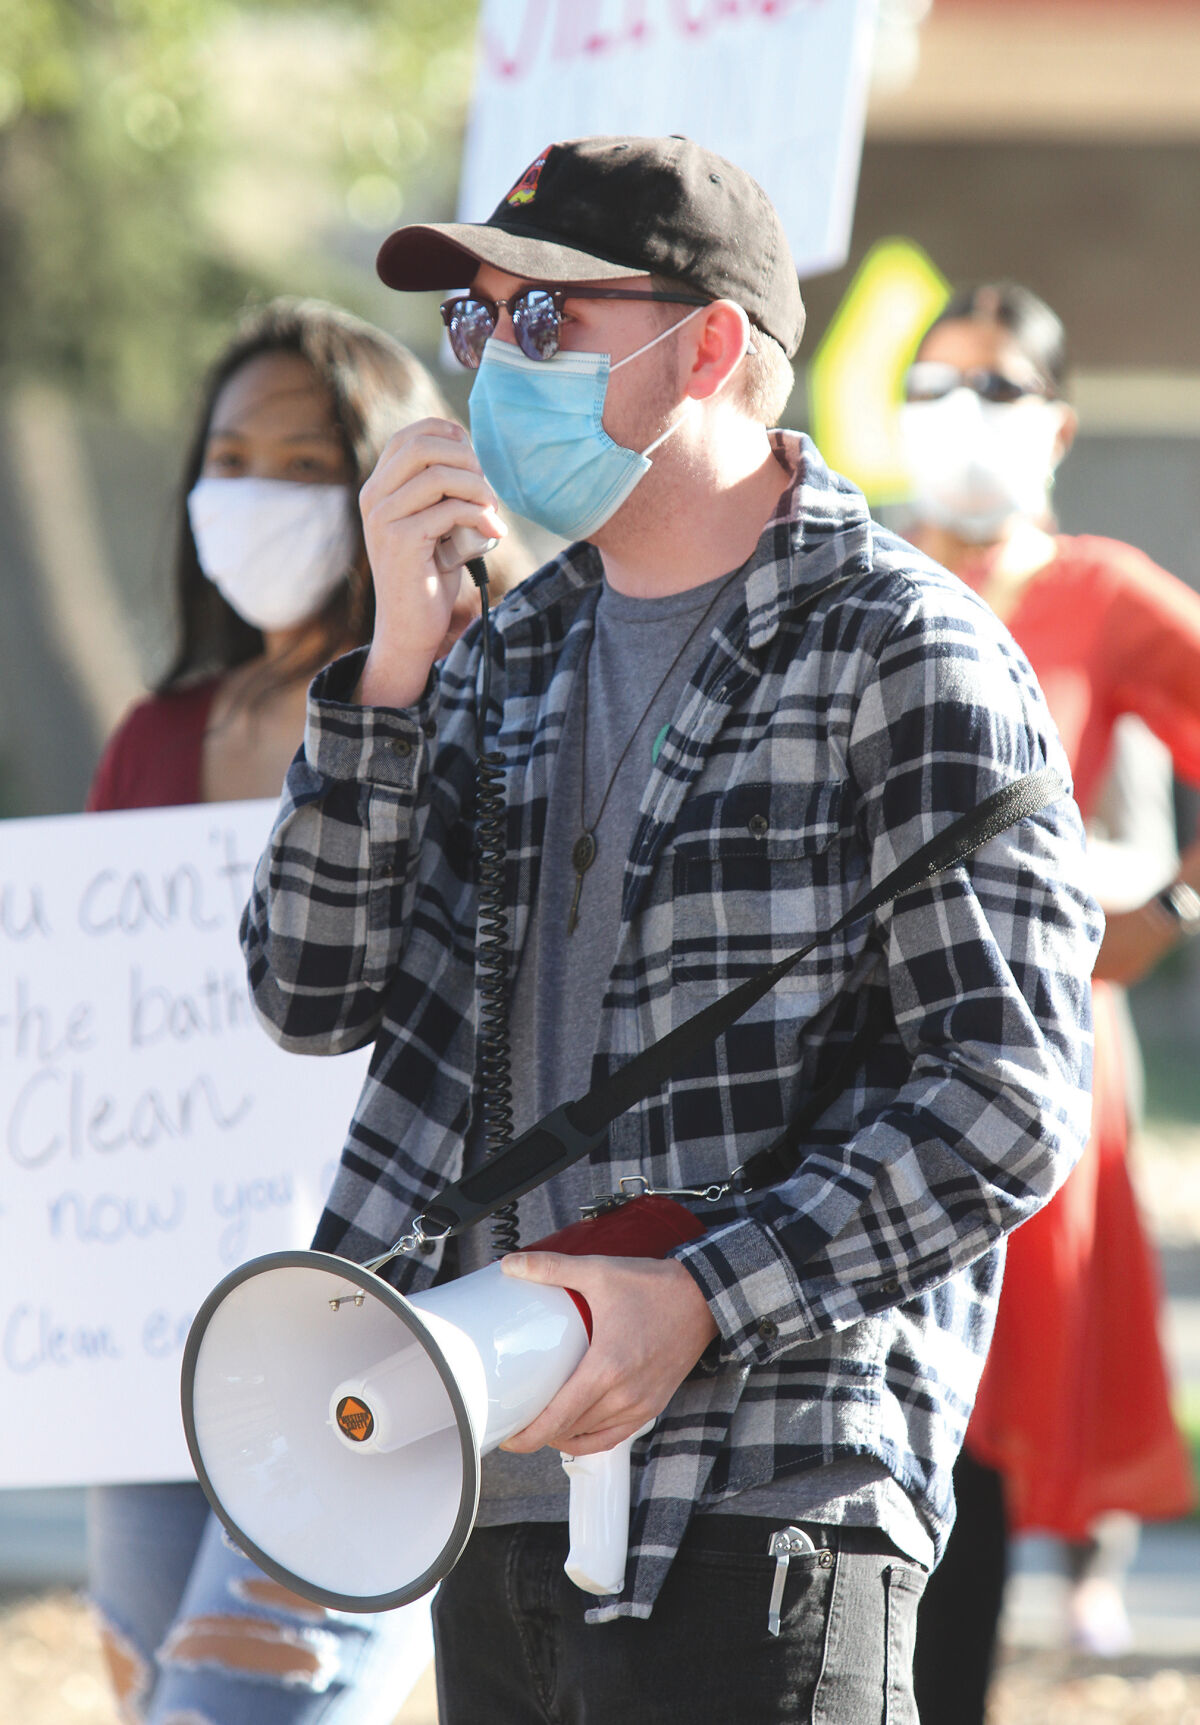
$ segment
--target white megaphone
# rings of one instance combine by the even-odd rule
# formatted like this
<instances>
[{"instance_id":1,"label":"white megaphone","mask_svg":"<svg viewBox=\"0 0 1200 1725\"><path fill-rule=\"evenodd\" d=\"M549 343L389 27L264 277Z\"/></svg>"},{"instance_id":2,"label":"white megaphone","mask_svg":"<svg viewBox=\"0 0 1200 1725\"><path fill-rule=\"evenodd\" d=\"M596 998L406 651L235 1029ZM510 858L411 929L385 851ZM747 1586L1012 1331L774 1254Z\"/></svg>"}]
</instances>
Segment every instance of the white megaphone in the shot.
<instances>
[{"instance_id":1,"label":"white megaphone","mask_svg":"<svg viewBox=\"0 0 1200 1725\"><path fill-rule=\"evenodd\" d=\"M184 1358L181 1401L188 1444L202 1489L237 1545L273 1577L309 1600L341 1610L370 1612L402 1606L432 1589L458 1560L473 1528L479 1499L481 1458L532 1421L566 1382L587 1351L591 1316L580 1294L507 1276L497 1264L411 1297L404 1297L373 1271L331 1254L295 1250L258 1258L232 1272L208 1295L189 1332ZM623 1587L628 1532L630 1439L603 1455L563 1459L571 1480L569 1577L587 1592L610 1595ZM693 1214L667 1198L649 1194L527 1247L583 1255L659 1257L703 1231Z\"/></svg>"}]
</instances>

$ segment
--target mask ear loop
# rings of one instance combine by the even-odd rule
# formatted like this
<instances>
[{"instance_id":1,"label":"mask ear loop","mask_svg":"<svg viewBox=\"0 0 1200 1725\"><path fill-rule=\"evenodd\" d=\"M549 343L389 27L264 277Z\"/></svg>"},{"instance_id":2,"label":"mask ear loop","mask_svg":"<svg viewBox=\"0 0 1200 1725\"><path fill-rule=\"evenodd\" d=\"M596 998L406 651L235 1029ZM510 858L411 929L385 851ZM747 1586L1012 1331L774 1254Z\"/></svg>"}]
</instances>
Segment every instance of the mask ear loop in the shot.
<instances>
[{"instance_id":1,"label":"mask ear loop","mask_svg":"<svg viewBox=\"0 0 1200 1725\"><path fill-rule=\"evenodd\" d=\"M743 346L738 358L708 399L712 399L723 390L753 349L749 319L739 306L743 329ZM609 369L613 371L680 329L707 307L701 307L655 338L649 343ZM666 430L641 452L643 458L648 458L685 422L682 414Z\"/></svg>"},{"instance_id":2,"label":"mask ear loop","mask_svg":"<svg viewBox=\"0 0 1200 1725\"><path fill-rule=\"evenodd\" d=\"M610 374L631 362L678 332L703 311L707 310L708 306L700 306L638 348L615 363L610 363Z\"/></svg>"}]
</instances>

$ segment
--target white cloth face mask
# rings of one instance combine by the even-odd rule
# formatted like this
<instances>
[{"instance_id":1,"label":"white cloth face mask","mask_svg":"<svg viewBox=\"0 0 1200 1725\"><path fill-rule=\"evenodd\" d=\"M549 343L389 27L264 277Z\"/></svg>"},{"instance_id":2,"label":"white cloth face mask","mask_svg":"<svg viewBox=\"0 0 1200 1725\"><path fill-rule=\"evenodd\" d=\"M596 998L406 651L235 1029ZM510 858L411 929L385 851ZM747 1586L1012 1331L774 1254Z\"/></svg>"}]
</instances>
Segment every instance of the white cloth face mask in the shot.
<instances>
[{"instance_id":1,"label":"white cloth face mask","mask_svg":"<svg viewBox=\"0 0 1200 1725\"><path fill-rule=\"evenodd\" d=\"M1016 516L1037 521L1046 515L1056 462L1055 446L1067 411L1062 403L1031 395L1011 403L988 403L965 385L934 401L907 403L900 408L900 432L910 476L910 503L918 518L951 531L968 541L985 543Z\"/></svg>"},{"instance_id":2,"label":"white cloth face mask","mask_svg":"<svg viewBox=\"0 0 1200 1725\"><path fill-rule=\"evenodd\" d=\"M296 628L316 615L352 567L357 547L347 486L254 478L202 477L188 495L188 514L201 569L235 611L247 622L263 631Z\"/></svg>"}]
</instances>

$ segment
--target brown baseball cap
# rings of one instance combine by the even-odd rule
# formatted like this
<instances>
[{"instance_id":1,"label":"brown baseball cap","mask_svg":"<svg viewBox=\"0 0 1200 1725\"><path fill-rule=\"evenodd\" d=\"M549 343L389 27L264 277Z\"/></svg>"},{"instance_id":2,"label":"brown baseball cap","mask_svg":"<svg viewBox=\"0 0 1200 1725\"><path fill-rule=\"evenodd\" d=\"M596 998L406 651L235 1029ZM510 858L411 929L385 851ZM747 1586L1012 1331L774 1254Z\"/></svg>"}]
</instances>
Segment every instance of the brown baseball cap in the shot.
<instances>
[{"instance_id":1,"label":"brown baseball cap","mask_svg":"<svg viewBox=\"0 0 1200 1725\"><path fill-rule=\"evenodd\" d=\"M618 279L651 274L672 277L711 299L731 299L791 357L800 343L805 317L797 275L780 218L762 188L743 170L685 137L588 137L550 145L529 166L485 222L408 225L391 234L378 252L377 273L386 284L403 292L469 286L480 261L525 279L549 283Z\"/></svg>"}]
</instances>

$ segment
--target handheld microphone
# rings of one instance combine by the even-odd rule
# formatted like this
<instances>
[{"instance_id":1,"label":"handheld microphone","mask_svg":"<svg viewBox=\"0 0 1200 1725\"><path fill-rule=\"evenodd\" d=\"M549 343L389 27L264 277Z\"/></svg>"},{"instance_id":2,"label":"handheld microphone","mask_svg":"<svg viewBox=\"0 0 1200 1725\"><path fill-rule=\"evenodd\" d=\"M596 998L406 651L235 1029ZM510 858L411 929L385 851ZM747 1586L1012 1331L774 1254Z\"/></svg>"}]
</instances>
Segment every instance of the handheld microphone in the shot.
<instances>
[{"instance_id":1,"label":"handheld microphone","mask_svg":"<svg viewBox=\"0 0 1200 1725\"><path fill-rule=\"evenodd\" d=\"M435 564L440 571L447 574L482 557L492 550L499 541L494 538L488 539L472 528L465 526L457 526L435 544L434 551ZM471 574L479 585L478 578L472 569Z\"/></svg>"}]
</instances>

